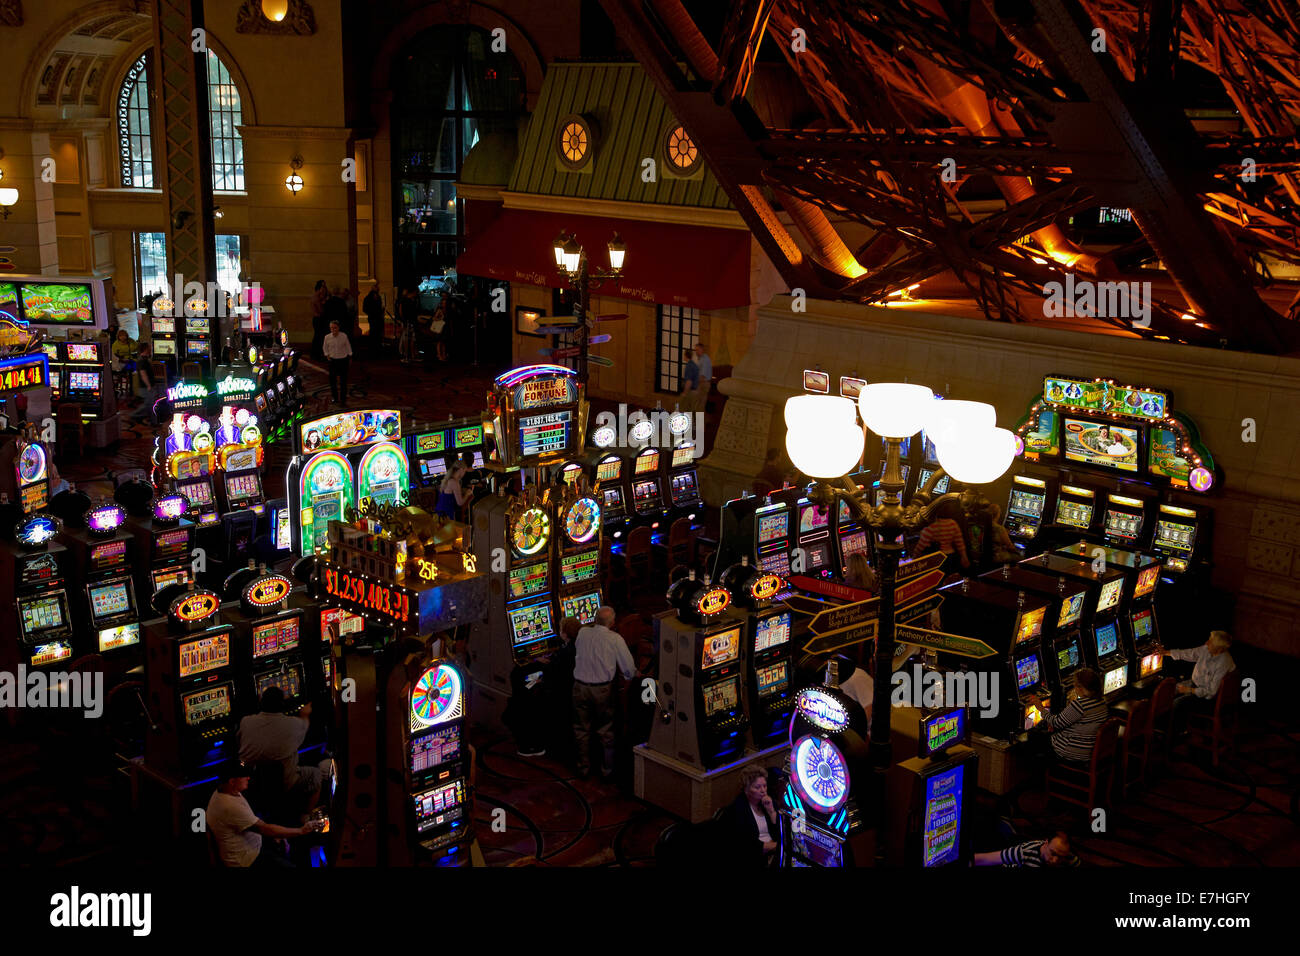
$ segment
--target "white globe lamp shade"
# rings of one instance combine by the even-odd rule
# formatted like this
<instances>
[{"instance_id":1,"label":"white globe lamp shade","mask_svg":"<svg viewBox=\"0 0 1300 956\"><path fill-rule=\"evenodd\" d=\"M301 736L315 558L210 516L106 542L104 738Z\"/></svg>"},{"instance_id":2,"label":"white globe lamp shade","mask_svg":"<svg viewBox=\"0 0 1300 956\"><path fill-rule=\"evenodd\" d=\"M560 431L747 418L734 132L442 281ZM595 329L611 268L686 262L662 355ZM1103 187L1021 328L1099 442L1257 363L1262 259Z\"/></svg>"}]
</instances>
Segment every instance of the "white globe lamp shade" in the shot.
<instances>
[{"instance_id":1,"label":"white globe lamp shade","mask_svg":"<svg viewBox=\"0 0 1300 956\"><path fill-rule=\"evenodd\" d=\"M995 427L978 431L967 431L953 436L943 443L936 446L939 464L956 481L970 485L979 485L991 483L1003 475L1011 465L1016 453L1016 434L1006 429Z\"/></svg>"},{"instance_id":2,"label":"white globe lamp shade","mask_svg":"<svg viewBox=\"0 0 1300 956\"><path fill-rule=\"evenodd\" d=\"M786 446L791 461L800 472L813 478L824 479L838 478L851 472L861 459L864 447L864 434L861 428L854 424L823 422L791 428L787 431Z\"/></svg>"},{"instance_id":3,"label":"white globe lamp shade","mask_svg":"<svg viewBox=\"0 0 1300 956\"><path fill-rule=\"evenodd\" d=\"M933 392L926 386L900 383L872 383L863 387L859 396L859 408L864 422L874 433L886 438L905 438L917 433L924 425L934 399Z\"/></svg>"},{"instance_id":4,"label":"white globe lamp shade","mask_svg":"<svg viewBox=\"0 0 1300 956\"><path fill-rule=\"evenodd\" d=\"M842 397L822 395L802 395L793 397L787 400L784 413L786 426L790 429L808 426L814 427L820 422L857 425L853 401Z\"/></svg>"},{"instance_id":5,"label":"white globe lamp shade","mask_svg":"<svg viewBox=\"0 0 1300 956\"><path fill-rule=\"evenodd\" d=\"M969 432L980 432L996 427L996 409L988 403L957 400L936 400L928 413L924 427L928 438L937 447L952 437Z\"/></svg>"},{"instance_id":6,"label":"white globe lamp shade","mask_svg":"<svg viewBox=\"0 0 1300 956\"><path fill-rule=\"evenodd\" d=\"M282 22L287 14L289 6L289 0L262 0L261 4L262 12L267 19L276 22Z\"/></svg>"}]
</instances>

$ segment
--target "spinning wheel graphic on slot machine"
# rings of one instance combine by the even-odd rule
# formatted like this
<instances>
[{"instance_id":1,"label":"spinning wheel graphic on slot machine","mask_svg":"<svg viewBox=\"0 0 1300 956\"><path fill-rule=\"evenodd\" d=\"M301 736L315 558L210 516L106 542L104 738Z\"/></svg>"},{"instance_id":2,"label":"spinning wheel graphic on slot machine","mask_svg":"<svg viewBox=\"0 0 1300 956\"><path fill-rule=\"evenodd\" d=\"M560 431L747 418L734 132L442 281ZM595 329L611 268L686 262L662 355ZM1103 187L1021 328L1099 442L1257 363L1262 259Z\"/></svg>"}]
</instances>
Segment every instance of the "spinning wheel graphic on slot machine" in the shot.
<instances>
[{"instance_id":1,"label":"spinning wheel graphic on slot machine","mask_svg":"<svg viewBox=\"0 0 1300 956\"><path fill-rule=\"evenodd\" d=\"M572 504L566 512L564 518L564 529L570 540L575 543L584 543L591 540L599 531L601 518L600 506L592 497L582 497Z\"/></svg>"},{"instance_id":2,"label":"spinning wheel graphic on slot machine","mask_svg":"<svg viewBox=\"0 0 1300 956\"><path fill-rule=\"evenodd\" d=\"M460 716L462 709L462 691L460 674L453 668L444 664L438 664L425 671L415 683L410 700L411 724L412 730L421 730Z\"/></svg>"},{"instance_id":3,"label":"spinning wheel graphic on slot machine","mask_svg":"<svg viewBox=\"0 0 1300 956\"><path fill-rule=\"evenodd\" d=\"M549 540L550 532L550 520L543 509L538 507L530 507L524 511L514 520L511 530L511 544L517 554L521 556L532 555L545 548Z\"/></svg>"},{"instance_id":4,"label":"spinning wheel graphic on slot machine","mask_svg":"<svg viewBox=\"0 0 1300 956\"><path fill-rule=\"evenodd\" d=\"M849 789L849 775L844 757L831 741L806 735L796 743L791 759L796 787L801 795L819 811L829 813L839 808L847 800Z\"/></svg>"}]
</instances>

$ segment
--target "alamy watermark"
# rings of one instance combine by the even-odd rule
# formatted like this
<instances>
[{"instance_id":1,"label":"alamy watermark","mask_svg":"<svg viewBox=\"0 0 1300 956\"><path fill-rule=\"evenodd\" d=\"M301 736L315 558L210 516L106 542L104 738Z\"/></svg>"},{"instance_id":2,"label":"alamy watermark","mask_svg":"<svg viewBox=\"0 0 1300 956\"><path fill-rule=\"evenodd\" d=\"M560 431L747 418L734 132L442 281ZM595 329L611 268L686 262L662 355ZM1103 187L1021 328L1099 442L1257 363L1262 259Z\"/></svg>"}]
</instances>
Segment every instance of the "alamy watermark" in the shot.
<instances>
[{"instance_id":1,"label":"alamy watermark","mask_svg":"<svg viewBox=\"0 0 1300 956\"><path fill-rule=\"evenodd\" d=\"M678 448L690 442L690 457L696 459L704 456L705 415L702 411L630 410L626 404L620 404L617 412L605 411L597 413L591 434L598 447L611 448L658 447L663 449Z\"/></svg>"},{"instance_id":2,"label":"alamy watermark","mask_svg":"<svg viewBox=\"0 0 1300 956\"><path fill-rule=\"evenodd\" d=\"M254 301L261 301L261 287L259 282L247 283L241 281L237 290L231 292L216 282L200 283L196 281L185 282L182 274L176 272L171 289L162 289L162 297L154 301L153 314L164 316L205 316L223 318L228 316L227 294L232 304L247 304ZM256 289L257 295L249 295Z\"/></svg>"},{"instance_id":3,"label":"alamy watermark","mask_svg":"<svg viewBox=\"0 0 1300 956\"><path fill-rule=\"evenodd\" d=\"M94 673L46 671L37 669L30 670L23 664L19 664L16 673L0 670L0 709L20 708L37 709L78 709L83 711L85 717L93 719L102 716L104 703L104 673Z\"/></svg>"},{"instance_id":4,"label":"alamy watermark","mask_svg":"<svg viewBox=\"0 0 1300 956\"><path fill-rule=\"evenodd\" d=\"M1045 318L1079 317L1122 318L1131 320L1134 328L1149 328L1151 321L1152 286L1151 281L1108 281L1100 282L1084 279L1076 280L1073 273L1067 271L1064 282L1052 281L1043 286L1044 300L1043 313Z\"/></svg>"},{"instance_id":5,"label":"alamy watermark","mask_svg":"<svg viewBox=\"0 0 1300 956\"><path fill-rule=\"evenodd\" d=\"M995 718L1000 711L999 672L986 670L965 672L927 670L919 664L914 664L911 670L897 670L892 677L891 704L896 707L936 708L941 707L965 707L986 718Z\"/></svg>"}]
</instances>

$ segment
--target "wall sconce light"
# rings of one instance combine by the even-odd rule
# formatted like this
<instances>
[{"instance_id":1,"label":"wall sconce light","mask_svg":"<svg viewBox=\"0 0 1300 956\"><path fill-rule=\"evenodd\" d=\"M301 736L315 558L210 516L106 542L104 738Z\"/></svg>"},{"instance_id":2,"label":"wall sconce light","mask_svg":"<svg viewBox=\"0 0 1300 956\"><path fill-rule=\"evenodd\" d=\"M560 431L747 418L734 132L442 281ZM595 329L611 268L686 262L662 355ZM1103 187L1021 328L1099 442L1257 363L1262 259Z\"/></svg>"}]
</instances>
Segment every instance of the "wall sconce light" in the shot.
<instances>
[{"instance_id":1,"label":"wall sconce light","mask_svg":"<svg viewBox=\"0 0 1300 956\"><path fill-rule=\"evenodd\" d=\"M295 155L292 159L290 164L293 171L285 180L286 188L296 197L297 193L303 188L303 179L298 173L304 164L301 155Z\"/></svg>"},{"instance_id":2,"label":"wall sconce light","mask_svg":"<svg viewBox=\"0 0 1300 956\"><path fill-rule=\"evenodd\" d=\"M214 206L213 211L213 219L220 219L224 218L224 212L220 206Z\"/></svg>"},{"instance_id":3,"label":"wall sconce light","mask_svg":"<svg viewBox=\"0 0 1300 956\"><path fill-rule=\"evenodd\" d=\"M284 20L287 14L289 7L289 0L261 0L261 9L264 16L269 20L273 22L280 22Z\"/></svg>"},{"instance_id":4,"label":"wall sconce light","mask_svg":"<svg viewBox=\"0 0 1300 956\"><path fill-rule=\"evenodd\" d=\"M17 188L13 187L0 187L0 218L7 219L10 213L11 208L16 204L19 198L19 192ZM5 154L3 149L0 149L0 159L3 159ZM3 181L4 175L3 170L0 170L0 181Z\"/></svg>"}]
</instances>

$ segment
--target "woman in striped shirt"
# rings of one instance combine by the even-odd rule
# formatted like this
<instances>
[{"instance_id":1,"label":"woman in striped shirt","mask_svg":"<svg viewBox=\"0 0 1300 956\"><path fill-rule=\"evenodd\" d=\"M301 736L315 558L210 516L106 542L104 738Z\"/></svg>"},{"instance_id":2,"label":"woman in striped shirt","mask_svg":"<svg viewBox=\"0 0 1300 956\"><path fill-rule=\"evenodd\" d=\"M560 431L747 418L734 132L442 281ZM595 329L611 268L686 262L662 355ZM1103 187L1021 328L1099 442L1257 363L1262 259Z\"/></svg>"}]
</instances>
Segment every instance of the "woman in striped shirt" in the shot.
<instances>
[{"instance_id":1,"label":"woman in striped shirt","mask_svg":"<svg viewBox=\"0 0 1300 956\"><path fill-rule=\"evenodd\" d=\"M1101 680L1095 670L1085 667L1076 671L1074 689L1071 693L1069 702L1062 712L1040 723L1036 728L1050 734L1050 743L1056 759L1075 764L1089 764L1098 732L1110 713L1102 697Z\"/></svg>"},{"instance_id":2,"label":"woman in striped shirt","mask_svg":"<svg viewBox=\"0 0 1300 956\"><path fill-rule=\"evenodd\" d=\"M959 558L961 569L968 569L970 565L965 544L964 534L958 519L961 515L960 505L950 500L943 503L938 510L934 518L922 532L916 550L916 555L923 555L937 549L946 556L942 568L946 574L956 572L955 558Z\"/></svg>"}]
</instances>

